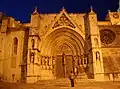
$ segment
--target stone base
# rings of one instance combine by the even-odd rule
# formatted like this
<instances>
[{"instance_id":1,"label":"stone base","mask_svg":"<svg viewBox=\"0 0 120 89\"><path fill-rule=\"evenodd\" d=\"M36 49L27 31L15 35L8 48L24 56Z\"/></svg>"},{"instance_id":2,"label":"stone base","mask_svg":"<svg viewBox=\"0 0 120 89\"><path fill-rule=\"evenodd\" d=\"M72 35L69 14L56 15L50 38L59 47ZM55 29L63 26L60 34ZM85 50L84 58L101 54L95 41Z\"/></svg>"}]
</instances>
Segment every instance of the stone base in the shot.
<instances>
[{"instance_id":1,"label":"stone base","mask_svg":"<svg viewBox=\"0 0 120 89\"><path fill-rule=\"evenodd\" d=\"M87 75L85 74L87 73L81 73L83 74L79 74L75 77L78 79L88 79Z\"/></svg>"},{"instance_id":2,"label":"stone base","mask_svg":"<svg viewBox=\"0 0 120 89\"><path fill-rule=\"evenodd\" d=\"M98 81L105 81L104 74L98 73L97 72L94 76L95 80Z\"/></svg>"},{"instance_id":3,"label":"stone base","mask_svg":"<svg viewBox=\"0 0 120 89\"><path fill-rule=\"evenodd\" d=\"M40 80L40 76L27 76L27 81L25 82L30 83L34 83Z\"/></svg>"}]
</instances>

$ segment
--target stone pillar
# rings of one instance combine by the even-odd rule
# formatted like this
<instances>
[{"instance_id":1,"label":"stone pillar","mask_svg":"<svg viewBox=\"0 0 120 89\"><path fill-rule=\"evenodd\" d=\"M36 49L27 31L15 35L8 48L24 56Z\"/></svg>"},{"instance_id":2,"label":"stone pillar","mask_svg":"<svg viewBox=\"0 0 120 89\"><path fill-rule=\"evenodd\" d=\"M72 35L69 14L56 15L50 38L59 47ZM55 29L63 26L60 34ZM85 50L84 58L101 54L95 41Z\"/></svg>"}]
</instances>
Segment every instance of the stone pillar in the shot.
<instances>
[{"instance_id":1,"label":"stone pillar","mask_svg":"<svg viewBox=\"0 0 120 89\"><path fill-rule=\"evenodd\" d=\"M113 74L109 74L109 77L112 82L113 80Z\"/></svg>"},{"instance_id":2,"label":"stone pillar","mask_svg":"<svg viewBox=\"0 0 120 89\"><path fill-rule=\"evenodd\" d=\"M56 79L55 72L55 62L56 60L54 56L52 56L52 72L54 79Z\"/></svg>"},{"instance_id":3,"label":"stone pillar","mask_svg":"<svg viewBox=\"0 0 120 89\"><path fill-rule=\"evenodd\" d=\"M120 81L120 74L118 72L118 81Z\"/></svg>"},{"instance_id":4,"label":"stone pillar","mask_svg":"<svg viewBox=\"0 0 120 89\"><path fill-rule=\"evenodd\" d=\"M120 0L119 1L119 6L117 11L120 12Z\"/></svg>"}]
</instances>

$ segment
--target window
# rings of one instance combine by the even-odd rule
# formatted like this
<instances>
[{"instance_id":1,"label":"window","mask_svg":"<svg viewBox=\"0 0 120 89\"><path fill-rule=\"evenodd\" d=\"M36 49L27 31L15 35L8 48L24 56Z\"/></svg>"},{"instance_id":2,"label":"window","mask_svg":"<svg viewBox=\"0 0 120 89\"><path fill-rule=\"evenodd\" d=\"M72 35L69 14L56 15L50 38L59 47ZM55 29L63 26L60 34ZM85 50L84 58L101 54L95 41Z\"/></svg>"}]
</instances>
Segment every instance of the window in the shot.
<instances>
[{"instance_id":1,"label":"window","mask_svg":"<svg viewBox=\"0 0 120 89\"><path fill-rule=\"evenodd\" d=\"M34 48L35 40L33 38L31 41L32 45L32 50Z\"/></svg>"},{"instance_id":2,"label":"window","mask_svg":"<svg viewBox=\"0 0 120 89\"><path fill-rule=\"evenodd\" d=\"M16 54L17 54L18 41L18 40L15 36L13 46L13 53Z\"/></svg>"},{"instance_id":3,"label":"window","mask_svg":"<svg viewBox=\"0 0 120 89\"><path fill-rule=\"evenodd\" d=\"M112 30L108 29L104 29L100 30L100 39L102 43L102 44L106 45L110 44L114 42L116 38L116 35Z\"/></svg>"}]
</instances>

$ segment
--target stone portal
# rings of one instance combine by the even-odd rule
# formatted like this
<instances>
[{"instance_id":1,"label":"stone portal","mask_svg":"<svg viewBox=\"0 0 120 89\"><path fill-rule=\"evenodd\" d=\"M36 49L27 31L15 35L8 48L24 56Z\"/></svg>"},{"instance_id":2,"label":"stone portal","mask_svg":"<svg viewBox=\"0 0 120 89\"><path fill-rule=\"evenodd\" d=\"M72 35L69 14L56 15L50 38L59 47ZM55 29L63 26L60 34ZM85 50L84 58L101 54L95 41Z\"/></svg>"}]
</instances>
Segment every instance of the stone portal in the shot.
<instances>
[{"instance_id":1,"label":"stone portal","mask_svg":"<svg viewBox=\"0 0 120 89\"><path fill-rule=\"evenodd\" d=\"M54 60L54 63L52 63L52 74L54 77L55 78L64 78L68 77L68 76L71 70L72 71L76 74L76 77L79 72L80 66L81 64L82 66L81 60L85 60L83 59L79 59L83 57L80 56L83 55L84 51L84 41L83 37L79 34L73 29L71 29L63 27L64 28L55 29L50 33L46 35L46 38L41 45L41 54L43 55L52 56L52 60ZM51 75L50 74L50 72L49 72L47 76ZM43 76L44 78L44 75Z\"/></svg>"},{"instance_id":2,"label":"stone portal","mask_svg":"<svg viewBox=\"0 0 120 89\"><path fill-rule=\"evenodd\" d=\"M68 77L68 76L71 70L72 71L73 71L73 67L74 63L73 65L73 59L72 55L65 55L65 60L64 58L65 62L63 62L63 60L62 55L57 55L56 60L57 58L56 63L56 69L55 67L56 73L56 78L63 78Z\"/></svg>"},{"instance_id":3,"label":"stone portal","mask_svg":"<svg viewBox=\"0 0 120 89\"><path fill-rule=\"evenodd\" d=\"M59 49L58 47L56 54L57 52L56 57L56 61L55 72L56 78L63 78L68 77L68 76L71 70L72 72L74 68L72 67L74 67L73 60L72 52L70 48L67 44L62 44L64 45L59 46Z\"/></svg>"}]
</instances>

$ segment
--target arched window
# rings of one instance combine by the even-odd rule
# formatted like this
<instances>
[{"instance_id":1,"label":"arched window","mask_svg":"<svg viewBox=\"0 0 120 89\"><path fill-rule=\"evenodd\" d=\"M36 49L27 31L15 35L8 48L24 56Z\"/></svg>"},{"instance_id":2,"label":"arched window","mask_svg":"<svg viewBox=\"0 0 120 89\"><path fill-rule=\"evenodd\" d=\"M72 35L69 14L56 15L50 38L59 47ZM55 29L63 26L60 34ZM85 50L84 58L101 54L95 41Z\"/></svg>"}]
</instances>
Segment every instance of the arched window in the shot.
<instances>
[{"instance_id":1,"label":"arched window","mask_svg":"<svg viewBox=\"0 0 120 89\"><path fill-rule=\"evenodd\" d=\"M15 36L13 46L13 53L16 54L17 54L18 41L18 40Z\"/></svg>"},{"instance_id":2,"label":"arched window","mask_svg":"<svg viewBox=\"0 0 120 89\"><path fill-rule=\"evenodd\" d=\"M34 48L35 40L33 38L31 41L32 45L32 50Z\"/></svg>"}]
</instances>

